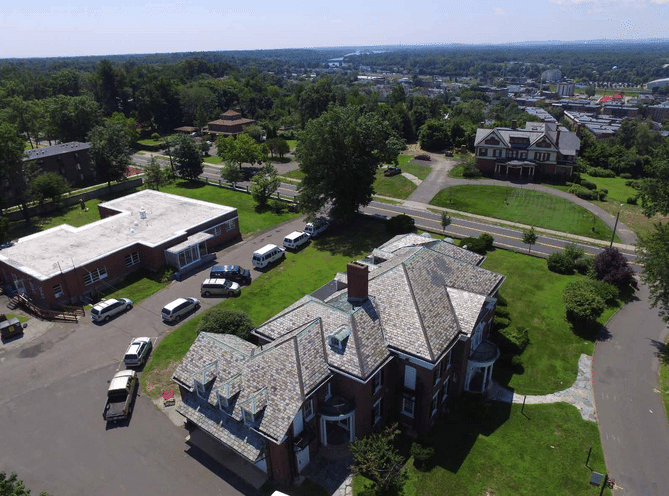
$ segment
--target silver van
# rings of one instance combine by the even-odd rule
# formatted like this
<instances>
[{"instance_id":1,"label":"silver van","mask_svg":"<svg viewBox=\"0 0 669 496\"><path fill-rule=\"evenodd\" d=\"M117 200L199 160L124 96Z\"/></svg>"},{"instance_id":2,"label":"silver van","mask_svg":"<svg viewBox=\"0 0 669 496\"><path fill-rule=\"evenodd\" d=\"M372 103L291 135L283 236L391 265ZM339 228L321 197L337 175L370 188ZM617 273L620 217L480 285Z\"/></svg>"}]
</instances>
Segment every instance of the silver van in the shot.
<instances>
[{"instance_id":1,"label":"silver van","mask_svg":"<svg viewBox=\"0 0 669 496\"><path fill-rule=\"evenodd\" d=\"M240 285L233 281L221 278L214 278L212 279L205 279L201 285L201 296L221 295L230 296L240 294Z\"/></svg>"},{"instance_id":2,"label":"silver van","mask_svg":"<svg viewBox=\"0 0 669 496\"><path fill-rule=\"evenodd\" d=\"M179 298L171 302L164 307L161 312L162 319L167 322L179 322L183 316L191 311L196 310L200 308L200 303L198 299L190 297L185 298Z\"/></svg>"},{"instance_id":3,"label":"silver van","mask_svg":"<svg viewBox=\"0 0 669 496\"><path fill-rule=\"evenodd\" d=\"M309 242L310 237L307 233L298 231L294 231L289 234L285 237L283 241L283 245L286 249L297 250L301 246Z\"/></svg>"},{"instance_id":4,"label":"silver van","mask_svg":"<svg viewBox=\"0 0 669 496\"><path fill-rule=\"evenodd\" d=\"M254 267L259 268L263 268L273 262L277 261L285 256L285 250L273 244L269 244L254 252L252 258L252 263Z\"/></svg>"}]
</instances>

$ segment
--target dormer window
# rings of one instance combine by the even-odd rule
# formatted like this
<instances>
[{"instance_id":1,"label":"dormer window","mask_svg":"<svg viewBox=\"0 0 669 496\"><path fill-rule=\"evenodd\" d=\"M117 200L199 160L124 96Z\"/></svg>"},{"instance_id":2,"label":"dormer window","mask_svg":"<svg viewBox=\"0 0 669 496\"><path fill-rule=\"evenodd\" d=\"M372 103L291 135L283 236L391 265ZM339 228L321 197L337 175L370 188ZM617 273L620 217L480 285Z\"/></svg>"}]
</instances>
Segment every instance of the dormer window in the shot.
<instances>
[{"instance_id":1,"label":"dormer window","mask_svg":"<svg viewBox=\"0 0 669 496\"><path fill-rule=\"evenodd\" d=\"M249 426L253 426L255 424L256 420L256 415L249 410L245 409L242 409L242 417L245 425Z\"/></svg>"},{"instance_id":2,"label":"dormer window","mask_svg":"<svg viewBox=\"0 0 669 496\"><path fill-rule=\"evenodd\" d=\"M344 352L346 343L349 336L350 336L351 330L348 326L344 325L339 327L335 333L329 336L328 340L331 348L335 351L340 352Z\"/></svg>"},{"instance_id":3,"label":"dormer window","mask_svg":"<svg viewBox=\"0 0 669 496\"><path fill-rule=\"evenodd\" d=\"M196 393L200 398L205 399L205 385L198 381L194 381L194 388Z\"/></svg>"},{"instance_id":4,"label":"dormer window","mask_svg":"<svg viewBox=\"0 0 669 496\"><path fill-rule=\"evenodd\" d=\"M229 407L229 403L228 398L227 398L219 393L217 395L217 399L218 407L221 411L225 411Z\"/></svg>"}]
</instances>

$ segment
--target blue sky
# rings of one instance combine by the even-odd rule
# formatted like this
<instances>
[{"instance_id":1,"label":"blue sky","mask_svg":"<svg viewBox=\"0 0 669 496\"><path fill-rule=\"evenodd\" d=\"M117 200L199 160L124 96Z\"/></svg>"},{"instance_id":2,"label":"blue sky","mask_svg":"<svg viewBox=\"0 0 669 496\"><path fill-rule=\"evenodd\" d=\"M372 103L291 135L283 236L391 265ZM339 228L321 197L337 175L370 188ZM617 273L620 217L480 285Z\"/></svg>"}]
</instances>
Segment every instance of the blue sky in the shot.
<instances>
[{"instance_id":1,"label":"blue sky","mask_svg":"<svg viewBox=\"0 0 669 496\"><path fill-rule=\"evenodd\" d=\"M42 57L144 53L399 44L411 45L450 43L499 43L520 41L669 38L669 0L457 0L421 0L401 1L341 0L336 2L320 0L189 1L105 0L33 0L28 3L6 1L0 8L0 58Z\"/></svg>"}]
</instances>

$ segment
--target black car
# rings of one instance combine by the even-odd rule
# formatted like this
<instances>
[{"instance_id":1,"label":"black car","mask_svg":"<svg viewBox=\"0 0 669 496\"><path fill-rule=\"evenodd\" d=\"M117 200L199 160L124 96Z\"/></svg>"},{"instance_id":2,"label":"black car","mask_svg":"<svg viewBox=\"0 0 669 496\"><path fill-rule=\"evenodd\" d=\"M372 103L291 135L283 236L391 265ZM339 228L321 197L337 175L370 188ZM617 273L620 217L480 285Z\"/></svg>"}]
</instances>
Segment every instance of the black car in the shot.
<instances>
[{"instance_id":1,"label":"black car","mask_svg":"<svg viewBox=\"0 0 669 496\"><path fill-rule=\"evenodd\" d=\"M384 175L387 176L392 176L397 175L402 173L402 172L401 168L393 166L392 166L385 168Z\"/></svg>"},{"instance_id":2,"label":"black car","mask_svg":"<svg viewBox=\"0 0 669 496\"><path fill-rule=\"evenodd\" d=\"M219 279L221 278L230 280L242 284L251 284L251 274L249 270L237 265L225 265L223 266L214 266L210 272L210 278L215 279Z\"/></svg>"}]
</instances>

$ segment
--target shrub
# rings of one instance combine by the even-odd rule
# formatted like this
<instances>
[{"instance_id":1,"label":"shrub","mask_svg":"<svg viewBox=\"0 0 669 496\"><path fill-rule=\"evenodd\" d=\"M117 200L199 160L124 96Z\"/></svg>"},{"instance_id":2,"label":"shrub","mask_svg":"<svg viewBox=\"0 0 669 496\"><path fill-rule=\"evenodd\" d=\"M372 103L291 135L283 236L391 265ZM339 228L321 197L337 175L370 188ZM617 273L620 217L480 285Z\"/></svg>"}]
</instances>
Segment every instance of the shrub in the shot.
<instances>
[{"instance_id":1,"label":"shrub","mask_svg":"<svg viewBox=\"0 0 669 496\"><path fill-rule=\"evenodd\" d=\"M159 133L155 132L151 134L151 139L155 140L157 141L161 139L161 135Z\"/></svg>"},{"instance_id":2,"label":"shrub","mask_svg":"<svg viewBox=\"0 0 669 496\"><path fill-rule=\"evenodd\" d=\"M255 327L251 319L245 312L241 311L218 307L215 307L204 313L197 327L197 332L205 332L227 334L232 334L244 339L248 339L251 330Z\"/></svg>"},{"instance_id":3,"label":"shrub","mask_svg":"<svg viewBox=\"0 0 669 496\"><path fill-rule=\"evenodd\" d=\"M598 191L598 197L599 201L604 201L607 195L607 191L603 190L599 190L601 191Z\"/></svg>"},{"instance_id":4,"label":"shrub","mask_svg":"<svg viewBox=\"0 0 669 496\"><path fill-rule=\"evenodd\" d=\"M582 257L575 260L573 265L573 269L581 274L586 274L592 269L593 265L593 259L589 257Z\"/></svg>"},{"instance_id":5,"label":"shrub","mask_svg":"<svg viewBox=\"0 0 669 496\"><path fill-rule=\"evenodd\" d=\"M602 168L594 167L593 168L589 168L588 172L590 176L597 177L611 178L615 177L615 172L611 170Z\"/></svg>"},{"instance_id":6,"label":"shrub","mask_svg":"<svg viewBox=\"0 0 669 496\"><path fill-rule=\"evenodd\" d=\"M502 318L509 319L510 315L510 313L508 309L508 307L498 305L495 311L495 315Z\"/></svg>"},{"instance_id":7,"label":"shrub","mask_svg":"<svg viewBox=\"0 0 669 496\"><path fill-rule=\"evenodd\" d=\"M632 179L633 177L631 173L621 173L620 176L620 178L625 179Z\"/></svg>"},{"instance_id":8,"label":"shrub","mask_svg":"<svg viewBox=\"0 0 669 496\"><path fill-rule=\"evenodd\" d=\"M275 213L279 214L283 213L288 207L286 203L282 201L277 199L274 199L269 202L270 209L271 208Z\"/></svg>"},{"instance_id":9,"label":"shrub","mask_svg":"<svg viewBox=\"0 0 669 496\"><path fill-rule=\"evenodd\" d=\"M386 228L389 233L394 234L402 234L416 231L415 230L415 220L411 217L405 214L401 214L391 218L386 221Z\"/></svg>"},{"instance_id":10,"label":"shrub","mask_svg":"<svg viewBox=\"0 0 669 496\"><path fill-rule=\"evenodd\" d=\"M580 258L584 256L585 252L584 248L579 246L574 243L568 243L564 248L564 254L570 258L573 262Z\"/></svg>"},{"instance_id":11,"label":"shrub","mask_svg":"<svg viewBox=\"0 0 669 496\"><path fill-rule=\"evenodd\" d=\"M506 318L495 316L493 319L493 325L494 329L498 331L507 327L510 325L510 320Z\"/></svg>"},{"instance_id":12,"label":"shrub","mask_svg":"<svg viewBox=\"0 0 669 496\"><path fill-rule=\"evenodd\" d=\"M475 164L470 163L466 163L463 168L462 176L465 178L478 178L482 176L482 175L481 171L477 168Z\"/></svg>"},{"instance_id":13,"label":"shrub","mask_svg":"<svg viewBox=\"0 0 669 496\"><path fill-rule=\"evenodd\" d=\"M631 187L635 189L640 189L640 185L639 181L633 180L627 180L625 183L626 186Z\"/></svg>"},{"instance_id":14,"label":"shrub","mask_svg":"<svg viewBox=\"0 0 669 496\"><path fill-rule=\"evenodd\" d=\"M499 343L501 352L507 354L514 354L518 355L522 354L530 342L528 329L524 327L518 327L516 328L505 328L498 331L502 338Z\"/></svg>"},{"instance_id":15,"label":"shrub","mask_svg":"<svg viewBox=\"0 0 669 496\"><path fill-rule=\"evenodd\" d=\"M619 294L618 289L614 285L598 280L592 280L594 289L598 296L604 300L608 304L613 304L617 298Z\"/></svg>"},{"instance_id":16,"label":"shrub","mask_svg":"<svg viewBox=\"0 0 669 496\"><path fill-rule=\"evenodd\" d=\"M547 265L549 270L556 273L561 274L573 274L573 260L569 256L562 252L555 252L550 255L547 260Z\"/></svg>"},{"instance_id":17,"label":"shrub","mask_svg":"<svg viewBox=\"0 0 669 496\"><path fill-rule=\"evenodd\" d=\"M628 197L626 201L627 204L633 205L637 205L638 201L638 200L636 196L634 197Z\"/></svg>"},{"instance_id":18,"label":"shrub","mask_svg":"<svg viewBox=\"0 0 669 496\"><path fill-rule=\"evenodd\" d=\"M569 190L569 193L573 194L580 198L587 200L593 200L597 198L597 193L596 193L581 186L577 185L572 185Z\"/></svg>"},{"instance_id":19,"label":"shrub","mask_svg":"<svg viewBox=\"0 0 669 496\"><path fill-rule=\"evenodd\" d=\"M634 280L632 269L628 265L627 260L623 254L616 248L607 248L596 256L593 264L593 268L597 276L597 278L615 286L621 290L632 284Z\"/></svg>"},{"instance_id":20,"label":"shrub","mask_svg":"<svg viewBox=\"0 0 669 496\"><path fill-rule=\"evenodd\" d=\"M590 324L596 322L605 310L605 301L598 295L593 281L587 278L583 278L576 281L570 282L566 287L563 294L566 309L566 313L568 320L575 324Z\"/></svg>"},{"instance_id":21,"label":"shrub","mask_svg":"<svg viewBox=\"0 0 669 496\"><path fill-rule=\"evenodd\" d=\"M411 456L414 458L414 465L416 468L423 469L427 467L430 461L434 454L434 448L428 446L424 446L418 443L414 442L411 446L410 451Z\"/></svg>"},{"instance_id":22,"label":"shrub","mask_svg":"<svg viewBox=\"0 0 669 496\"><path fill-rule=\"evenodd\" d=\"M488 233L483 233L477 238L484 244L485 250L489 250L493 247L494 239L492 235Z\"/></svg>"},{"instance_id":23,"label":"shrub","mask_svg":"<svg viewBox=\"0 0 669 496\"><path fill-rule=\"evenodd\" d=\"M486 250L486 242L478 238L467 237L469 238L463 238L460 242L460 247L465 247L470 251L481 254L485 254Z\"/></svg>"},{"instance_id":24,"label":"shrub","mask_svg":"<svg viewBox=\"0 0 669 496\"><path fill-rule=\"evenodd\" d=\"M597 185L593 182L585 180L582 180L581 182L581 186L586 188L590 190L595 190L597 189Z\"/></svg>"}]
</instances>

